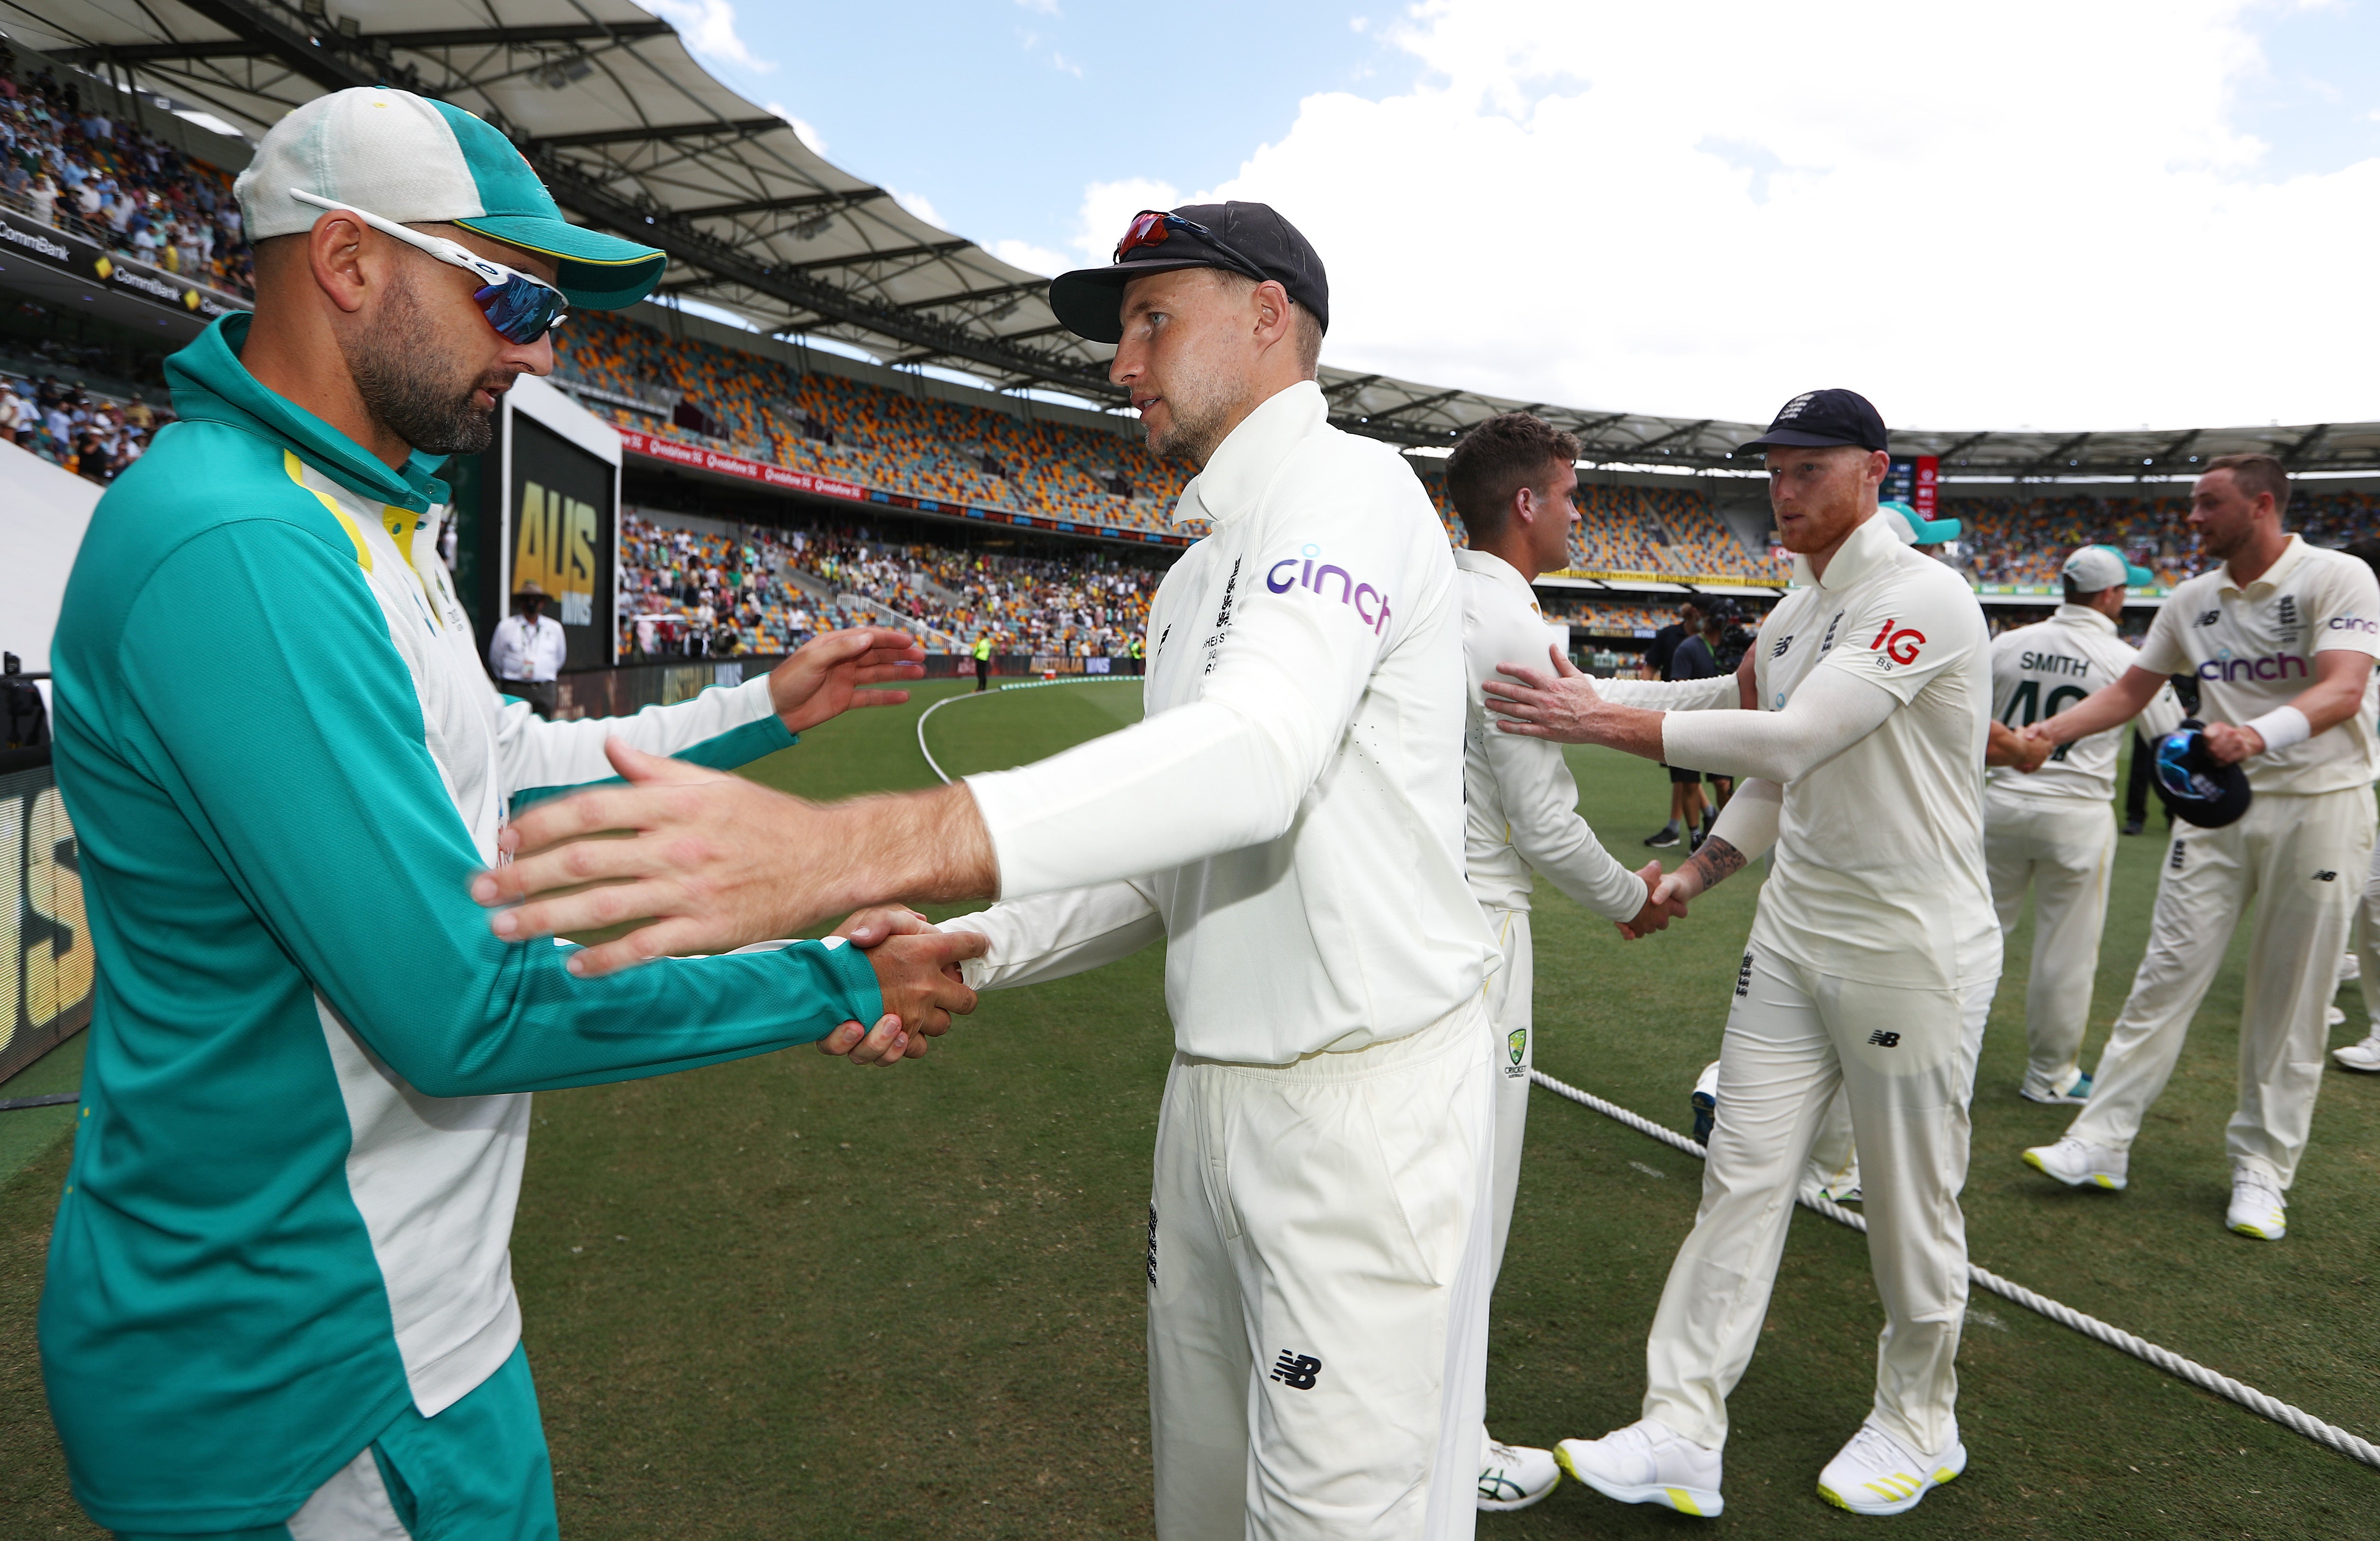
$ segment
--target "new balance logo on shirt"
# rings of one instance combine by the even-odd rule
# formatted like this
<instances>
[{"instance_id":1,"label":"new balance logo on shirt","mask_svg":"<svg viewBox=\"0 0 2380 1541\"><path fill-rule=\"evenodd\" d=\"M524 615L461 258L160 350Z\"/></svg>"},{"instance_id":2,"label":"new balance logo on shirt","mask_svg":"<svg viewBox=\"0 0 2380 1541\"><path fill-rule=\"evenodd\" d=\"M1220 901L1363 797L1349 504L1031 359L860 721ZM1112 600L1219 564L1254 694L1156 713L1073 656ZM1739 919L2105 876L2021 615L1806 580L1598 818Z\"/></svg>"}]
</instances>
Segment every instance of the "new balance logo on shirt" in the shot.
<instances>
[{"instance_id":1,"label":"new balance logo on shirt","mask_svg":"<svg viewBox=\"0 0 2380 1541\"><path fill-rule=\"evenodd\" d=\"M1888 1049L1896 1048L1900 1040L1901 1034L1880 1030L1872 1034L1868 1041L1869 1045Z\"/></svg>"},{"instance_id":2,"label":"new balance logo on shirt","mask_svg":"<svg viewBox=\"0 0 2380 1541\"><path fill-rule=\"evenodd\" d=\"M1281 1352L1269 1377L1295 1389L1311 1389L1316 1386L1321 1365L1319 1359L1310 1355L1294 1354L1285 1350Z\"/></svg>"},{"instance_id":3,"label":"new balance logo on shirt","mask_svg":"<svg viewBox=\"0 0 2380 1541\"><path fill-rule=\"evenodd\" d=\"M2318 870L2313 874L2313 880L2324 882L2335 881L2338 875L2334 869Z\"/></svg>"}]
</instances>

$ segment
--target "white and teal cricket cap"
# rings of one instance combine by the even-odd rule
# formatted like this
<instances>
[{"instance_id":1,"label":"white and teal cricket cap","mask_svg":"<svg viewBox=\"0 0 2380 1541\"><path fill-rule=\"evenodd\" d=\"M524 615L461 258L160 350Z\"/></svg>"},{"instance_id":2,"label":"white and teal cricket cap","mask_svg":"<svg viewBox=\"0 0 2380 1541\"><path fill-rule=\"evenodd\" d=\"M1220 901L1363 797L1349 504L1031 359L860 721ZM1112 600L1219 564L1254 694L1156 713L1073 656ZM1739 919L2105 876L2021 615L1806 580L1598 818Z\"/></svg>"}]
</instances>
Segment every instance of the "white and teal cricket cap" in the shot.
<instances>
[{"instance_id":1,"label":"white and teal cricket cap","mask_svg":"<svg viewBox=\"0 0 2380 1541\"><path fill-rule=\"evenodd\" d=\"M1879 504L1879 512L1889 516L1891 532L1905 545L1923 546L1941 543L1959 538L1963 528L1959 519L1926 519L1906 502L1893 500Z\"/></svg>"},{"instance_id":2,"label":"white and teal cricket cap","mask_svg":"<svg viewBox=\"0 0 2380 1541\"><path fill-rule=\"evenodd\" d=\"M2150 586L2155 581L2153 573L2131 564L2121 552L2102 544L2076 548L2061 566L2061 576L2072 582L2077 592L2096 593L2112 588Z\"/></svg>"},{"instance_id":3,"label":"white and teal cricket cap","mask_svg":"<svg viewBox=\"0 0 2380 1541\"><path fill-rule=\"evenodd\" d=\"M576 309L619 309L644 298L658 284L668 261L661 250L567 222L528 164L500 131L461 108L389 87L348 89L314 99L290 112L269 130L234 186L249 241L309 231L323 212L290 195L293 188L402 224L451 223L557 261L557 285Z\"/></svg>"}]
</instances>

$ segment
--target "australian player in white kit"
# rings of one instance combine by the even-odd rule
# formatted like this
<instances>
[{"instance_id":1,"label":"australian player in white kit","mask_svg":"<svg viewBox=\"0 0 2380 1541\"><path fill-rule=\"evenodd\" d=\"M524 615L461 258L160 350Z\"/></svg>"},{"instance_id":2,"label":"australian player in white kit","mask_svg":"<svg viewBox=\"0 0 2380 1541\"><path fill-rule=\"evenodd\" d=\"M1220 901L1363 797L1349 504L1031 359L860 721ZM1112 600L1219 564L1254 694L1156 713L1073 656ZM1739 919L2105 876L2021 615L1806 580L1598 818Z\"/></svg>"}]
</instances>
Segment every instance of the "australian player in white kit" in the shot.
<instances>
[{"instance_id":1,"label":"australian player in white kit","mask_svg":"<svg viewBox=\"0 0 2380 1541\"><path fill-rule=\"evenodd\" d=\"M1564 1466L1609 1497L1718 1514L1727 1400L1757 1343L1803 1163L1837 1086L1846 1087L1859 1146L1873 1275L1886 1312L1872 1414L1818 1476L1820 1497L1860 1513L1899 1513L1963 1470L1953 1370L1968 1287L1960 1193L1966 1173L1973 1061L1999 970L2000 943L1983 868L1981 802L1990 704L1986 626L1965 580L1904 544L1876 512L1888 459L1881 418L1855 393L1827 390L1794 398L1762 439L1780 538L1796 554L1797 583L1765 623L1754 663L1760 711L1647 712L1602 701L1589 682L1515 669L1524 685L1491 687L1520 730L1745 776L1701 851L1660 885L1656 897L1686 900L1775 847L1723 1039L1718 1110L1696 1225L1673 1265L1647 1345L1648 1385L1641 1420L1601 1439L1562 1442Z\"/></svg>"},{"instance_id":2,"label":"australian player in white kit","mask_svg":"<svg viewBox=\"0 0 2380 1541\"><path fill-rule=\"evenodd\" d=\"M2058 744L2120 725L2147 706L2168 673L2196 673L2209 746L2219 759L2243 765L2253 800L2236 823L2206 831L2178 823L2160 884L2148 950L2097 1066L2090 1097L2062 1140L2025 1152L2026 1161L2069 1185L2119 1189L2129 1183L2129 1151L2175 1065L2190 1023L2214 977L2242 910L2255 904L2240 1039L2240 1100L2226 1133L2233 1181L2227 1226L2271 1241L2286 1232L2285 1199L2310 1134L2338 966L2374 835L2374 778L2380 766L2367 696L2380 640L2380 585L2362 560L2310 546L2280 528L2290 489L2279 463L2267 455L2225 455L2211 462L2193 490L2190 524L2217 566L2180 585L2158 614L2137 661L2117 682L2025 732Z\"/></svg>"},{"instance_id":3,"label":"australian player in white kit","mask_svg":"<svg viewBox=\"0 0 2380 1541\"><path fill-rule=\"evenodd\" d=\"M2021 1094L2034 1102L2079 1104L2088 1096L2092 1081L2077 1062L2093 995L2117 840L2112 803L2117 758L2128 727L2121 723L2060 746L2033 773L1999 767L1987 771L1985 813L1986 867L2004 941L2015 928L2028 890L2034 896L2035 918L2026 1004L2028 1060ZM2150 579L2109 547L2083 546L2071 552L2061 569L2066 600L2047 620L2004 632L1992 643L1993 708L1996 721L2015 731L2054 716L2122 676L2137 657L2115 629L2128 585ZM2151 743L2176 726L2183 714L2168 686L2155 692L2133 722Z\"/></svg>"},{"instance_id":4,"label":"australian player in white kit","mask_svg":"<svg viewBox=\"0 0 2380 1541\"><path fill-rule=\"evenodd\" d=\"M921 794L820 808L722 777L623 794L527 825L528 849L593 827L641 830L566 868L548 850L504 868L516 891L542 891L579 877L673 871L672 882L609 888L607 916L672 905L649 947L712 947L798 929L808 916L893 899L1000 896L993 908L944 925L990 939L976 981L985 989L1075 973L1163 940L1175 1049L1157 1133L1147 1268L1157 1534L1167 1541L1429 1541L1472 1535L1485 1372L1488 1179L1493 1113L1481 991L1498 954L1463 875L1461 608L1445 533L1420 483L1388 446L1331 429L1315 371L1329 301L1319 258L1287 221L1259 203L1143 212L1107 267L1061 277L1051 305L1080 334L1120 345L1111 371L1140 408L1154 447L1200 463L1176 516L1212 526L1167 574L1151 612L1145 721L1044 762ZM693 870L715 903L682 904L673 854L698 844L716 856ZM506 935L575 923L573 898L529 904ZM845 927L864 945L914 919L880 911ZM869 1035L856 1056L906 1052Z\"/></svg>"},{"instance_id":5,"label":"australian player in white kit","mask_svg":"<svg viewBox=\"0 0 2380 1541\"><path fill-rule=\"evenodd\" d=\"M1658 860L1633 873L1605 849L1577 810L1578 790L1558 744L1497 731L1479 688L1505 660L1542 656L1560 626L1549 626L1529 585L1541 572L1567 564L1568 535L1579 517L1575 505L1577 441L1531 415L1512 412L1488 419L1468 431L1445 465L1449 493L1465 527L1468 547L1455 552L1466 674L1472 687L1464 728L1465 866L1471 889L1500 949L1501 965L1487 983L1488 1052L1496 1090L1489 1285L1497 1276L1512 1218L1534 1062L1532 898L1535 875L1542 875L1572 899L1637 937L1668 925L1669 911L1651 903L1652 888L1663 874ZM1560 1480L1551 1450L1496 1441L1483 1429L1477 1506L1484 1511L1517 1511L1542 1499ZM1736 686L1732 677L1648 687L1670 695L1695 689L1733 705Z\"/></svg>"}]
</instances>

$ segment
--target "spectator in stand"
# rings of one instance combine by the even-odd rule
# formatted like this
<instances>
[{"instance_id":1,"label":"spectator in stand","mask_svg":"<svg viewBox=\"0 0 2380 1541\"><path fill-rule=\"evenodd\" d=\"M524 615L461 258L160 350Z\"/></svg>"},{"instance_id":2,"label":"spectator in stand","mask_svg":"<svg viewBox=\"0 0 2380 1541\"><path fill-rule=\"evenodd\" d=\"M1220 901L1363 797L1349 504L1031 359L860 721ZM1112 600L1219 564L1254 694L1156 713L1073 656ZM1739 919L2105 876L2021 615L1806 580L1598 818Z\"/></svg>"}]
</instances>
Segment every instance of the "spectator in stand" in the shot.
<instances>
[{"instance_id":1,"label":"spectator in stand","mask_svg":"<svg viewBox=\"0 0 2380 1541\"><path fill-rule=\"evenodd\" d=\"M496 625L488 649L491 668L500 693L527 701L540 719L552 719L556 704L555 681L566 657L566 640L561 624L541 613L548 596L534 580L524 583L514 598L515 611Z\"/></svg>"}]
</instances>

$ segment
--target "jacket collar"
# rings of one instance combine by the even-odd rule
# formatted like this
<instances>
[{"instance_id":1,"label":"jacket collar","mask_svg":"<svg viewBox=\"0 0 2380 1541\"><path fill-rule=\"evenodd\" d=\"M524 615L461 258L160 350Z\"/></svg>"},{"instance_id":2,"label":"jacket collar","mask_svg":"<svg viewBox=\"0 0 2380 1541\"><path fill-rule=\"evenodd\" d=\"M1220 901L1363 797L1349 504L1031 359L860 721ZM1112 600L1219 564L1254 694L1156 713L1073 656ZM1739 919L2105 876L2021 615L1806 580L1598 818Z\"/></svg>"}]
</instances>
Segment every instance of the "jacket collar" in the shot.
<instances>
[{"instance_id":1,"label":"jacket collar","mask_svg":"<svg viewBox=\"0 0 2380 1541\"><path fill-rule=\"evenodd\" d=\"M1534 610L1540 609L1535 592L1519 572L1507 562L1494 554L1464 548L1455 548L1452 553L1459 570L1476 573L1493 579L1526 600Z\"/></svg>"},{"instance_id":2,"label":"jacket collar","mask_svg":"<svg viewBox=\"0 0 2380 1541\"><path fill-rule=\"evenodd\" d=\"M2114 621L2100 611L2079 604L2061 603L2054 610L2053 618L2066 623L2102 632L2110 636L2116 635L2118 629Z\"/></svg>"},{"instance_id":3,"label":"jacket collar","mask_svg":"<svg viewBox=\"0 0 2380 1541\"><path fill-rule=\"evenodd\" d=\"M1198 475L1183 490L1172 522L1204 519L1220 528L1252 509L1274 473L1296 444L1327 426L1328 405L1317 382L1304 380L1275 394L1258 406L1231 431Z\"/></svg>"},{"instance_id":4,"label":"jacket collar","mask_svg":"<svg viewBox=\"0 0 2380 1541\"><path fill-rule=\"evenodd\" d=\"M1855 528L1831 559L1823 580L1815 576L1805 555L1796 554L1793 559L1794 582L1801 587L1816 586L1834 593L1846 589L1874 573L1904 547L1881 514L1874 513Z\"/></svg>"},{"instance_id":5,"label":"jacket collar","mask_svg":"<svg viewBox=\"0 0 2380 1541\"><path fill-rule=\"evenodd\" d=\"M366 501L399 505L419 514L448 500L448 487L433 474L445 458L415 452L402 471L395 470L311 412L260 384L238 357L253 317L247 312L234 312L218 319L194 342L164 361L176 413L183 420L213 421L275 442Z\"/></svg>"},{"instance_id":6,"label":"jacket collar","mask_svg":"<svg viewBox=\"0 0 2380 1541\"><path fill-rule=\"evenodd\" d=\"M2242 584L2234 577L2228 562L2221 565L2218 589L2238 592L2252 596L2259 589L2269 592L2282 582L2303 558L2304 546L2299 535L2292 531L2287 537L2283 552L2269 568L2250 583Z\"/></svg>"}]
</instances>

